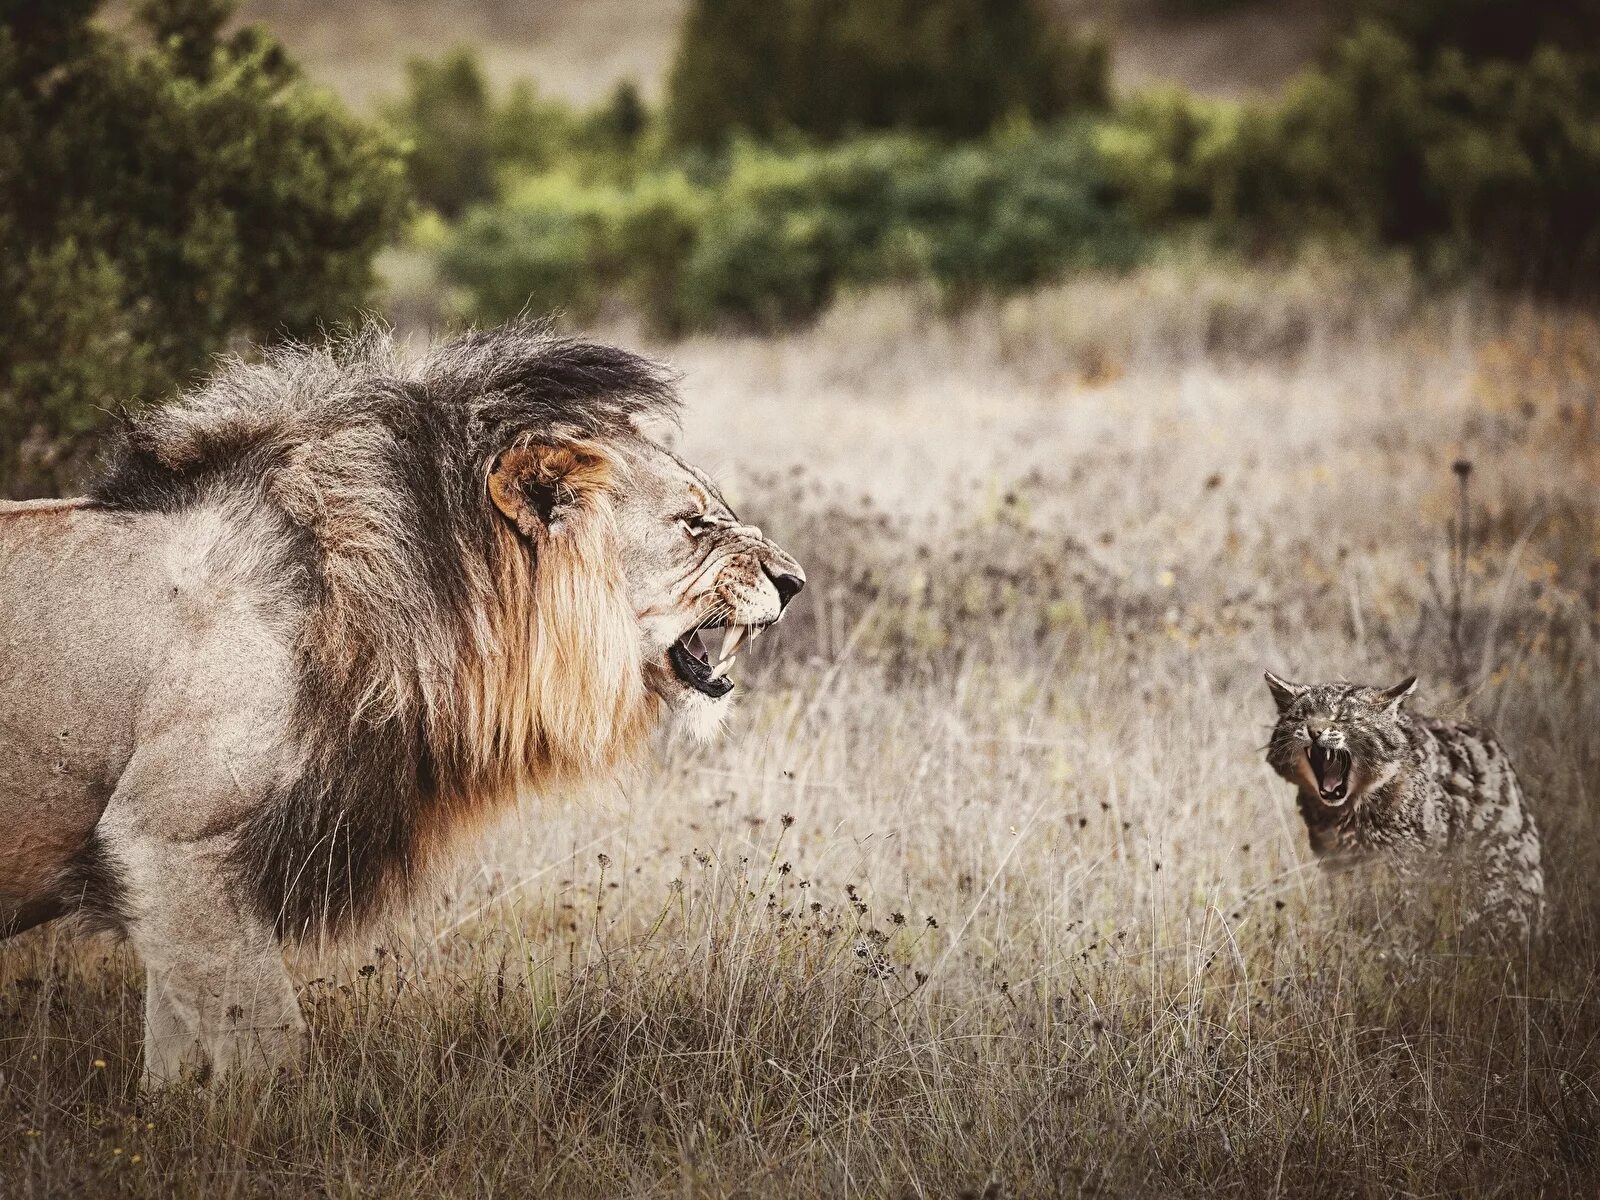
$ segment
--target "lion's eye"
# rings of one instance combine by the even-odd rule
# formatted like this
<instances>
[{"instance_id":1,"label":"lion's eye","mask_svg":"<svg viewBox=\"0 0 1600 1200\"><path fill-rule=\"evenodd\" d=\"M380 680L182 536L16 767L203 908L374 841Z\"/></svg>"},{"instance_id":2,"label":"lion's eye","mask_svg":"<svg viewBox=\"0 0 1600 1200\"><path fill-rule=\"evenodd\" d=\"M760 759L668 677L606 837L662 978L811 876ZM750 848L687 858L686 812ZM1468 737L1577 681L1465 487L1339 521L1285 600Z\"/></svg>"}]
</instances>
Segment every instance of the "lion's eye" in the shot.
<instances>
[{"instance_id":1,"label":"lion's eye","mask_svg":"<svg viewBox=\"0 0 1600 1200\"><path fill-rule=\"evenodd\" d=\"M696 538L706 531L708 524L701 515L693 514L678 518L678 525L689 538Z\"/></svg>"}]
</instances>

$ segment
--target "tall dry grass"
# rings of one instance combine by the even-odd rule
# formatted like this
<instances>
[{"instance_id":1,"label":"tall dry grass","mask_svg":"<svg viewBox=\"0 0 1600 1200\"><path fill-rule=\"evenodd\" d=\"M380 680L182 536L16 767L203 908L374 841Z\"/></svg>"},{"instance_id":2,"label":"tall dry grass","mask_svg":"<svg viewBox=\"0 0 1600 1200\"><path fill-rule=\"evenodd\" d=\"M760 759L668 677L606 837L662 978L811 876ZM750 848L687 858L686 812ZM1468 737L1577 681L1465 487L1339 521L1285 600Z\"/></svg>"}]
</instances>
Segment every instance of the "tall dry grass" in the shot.
<instances>
[{"instance_id":1,"label":"tall dry grass","mask_svg":"<svg viewBox=\"0 0 1600 1200\"><path fill-rule=\"evenodd\" d=\"M1176 264L1119 280L1094 278L952 319L900 293L851 300L813 330L776 341L704 339L670 347L693 403L683 448L720 466L736 505L800 554L813 584L742 679L743 709L725 741L708 749L669 739L641 773L595 795L530 802L417 907L332 960L298 962L315 1047L301 1076L143 1098L138 1093L139 992L123 951L47 929L0 948L0 1189L9 1195L298 1196L1593 1195L1600 1180L1596 769L1600 769L1597 327L1590 317L1467 295L1420 297L1402 273L1313 263L1283 274L1228 274ZM1424 678L1423 706L1496 723L1518 761L1545 833L1552 907L1542 937L1525 950L1456 943L1446 914L1410 910L1360 883L1334 891L1312 865L1290 796L1261 760L1272 711L1261 669L1297 677ZM1472 461L1464 559L1452 563L1458 460Z\"/></svg>"}]
</instances>

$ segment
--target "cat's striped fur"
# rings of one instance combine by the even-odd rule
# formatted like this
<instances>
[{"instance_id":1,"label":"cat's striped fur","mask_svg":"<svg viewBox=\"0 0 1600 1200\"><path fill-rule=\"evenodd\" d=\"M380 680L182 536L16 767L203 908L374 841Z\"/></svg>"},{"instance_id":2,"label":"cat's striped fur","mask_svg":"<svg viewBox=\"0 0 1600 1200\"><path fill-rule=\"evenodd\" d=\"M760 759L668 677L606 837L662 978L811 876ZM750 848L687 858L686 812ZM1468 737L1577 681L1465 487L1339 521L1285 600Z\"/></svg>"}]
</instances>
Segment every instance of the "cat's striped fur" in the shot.
<instances>
[{"instance_id":1,"label":"cat's striped fur","mask_svg":"<svg viewBox=\"0 0 1600 1200\"><path fill-rule=\"evenodd\" d=\"M1470 724L1411 714L1403 707L1416 679L1387 690L1351 684L1291 684L1268 673L1267 679L1280 710L1267 755L1276 772L1297 787L1299 806L1315 853L1326 861L1338 862L1373 854L1387 854L1406 873L1433 859L1448 863L1466 889L1468 921L1525 933L1541 915L1544 890L1540 837L1517 773L1493 732Z\"/></svg>"}]
</instances>

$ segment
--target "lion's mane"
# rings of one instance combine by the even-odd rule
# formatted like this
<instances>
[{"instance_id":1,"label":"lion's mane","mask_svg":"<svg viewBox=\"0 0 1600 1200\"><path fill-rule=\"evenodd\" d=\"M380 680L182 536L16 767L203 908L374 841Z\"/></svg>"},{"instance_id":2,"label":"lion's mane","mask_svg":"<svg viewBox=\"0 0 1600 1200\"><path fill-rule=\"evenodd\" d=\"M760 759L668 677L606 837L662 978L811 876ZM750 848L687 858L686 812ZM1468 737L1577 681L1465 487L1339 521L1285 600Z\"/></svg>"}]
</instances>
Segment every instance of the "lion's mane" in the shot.
<instances>
[{"instance_id":1,"label":"lion's mane","mask_svg":"<svg viewBox=\"0 0 1600 1200\"><path fill-rule=\"evenodd\" d=\"M127 420L92 498L103 507L134 511L219 510L255 548L264 592L291 593L297 673L291 725L298 765L238 829L231 859L256 906L283 936L324 935L346 929L416 878L450 832L525 787L593 777L638 745L653 723L656 703L644 688L633 623L623 595L610 497L624 482L605 446L677 408L669 376L658 366L623 350L553 334L544 323L523 322L459 338L407 363L386 331L376 326L326 347L289 346L254 362L228 360L201 389ZM584 448L584 461L619 474L585 490L581 510L554 536L524 541L484 498L487 475L501 452L528 443Z\"/></svg>"}]
</instances>

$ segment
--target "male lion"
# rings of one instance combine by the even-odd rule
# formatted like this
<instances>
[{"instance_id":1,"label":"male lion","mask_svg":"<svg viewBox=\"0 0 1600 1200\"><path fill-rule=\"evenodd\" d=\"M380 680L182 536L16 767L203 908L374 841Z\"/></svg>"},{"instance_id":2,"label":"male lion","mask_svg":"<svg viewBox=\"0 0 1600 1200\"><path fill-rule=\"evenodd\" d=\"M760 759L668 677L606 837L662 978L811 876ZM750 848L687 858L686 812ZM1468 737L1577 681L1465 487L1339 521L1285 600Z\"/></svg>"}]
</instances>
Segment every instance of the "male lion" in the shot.
<instances>
[{"instance_id":1,"label":"male lion","mask_svg":"<svg viewBox=\"0 0 1600 1200\"><path fill-rule=\"evenodd\" d=\"M286 348L259 364L227 363L199 392L130 420L89 498L0 505L0 936L73 912L127 936L146 964L145 1079L170 1080L186 1065L222 1070L283 1059L304 1029L279 943L344 932L410 885L456 834L532 789L597 778L637 748L663 713L675 713L708 736L726 709L731 655L779 616L805 580L797 562L732 512L708 478L641 433L640 422L676 410L668 376L641 357L525 324L464 336L407 365L380 330L331 349Z\"/></svg>"}]
</instances>

